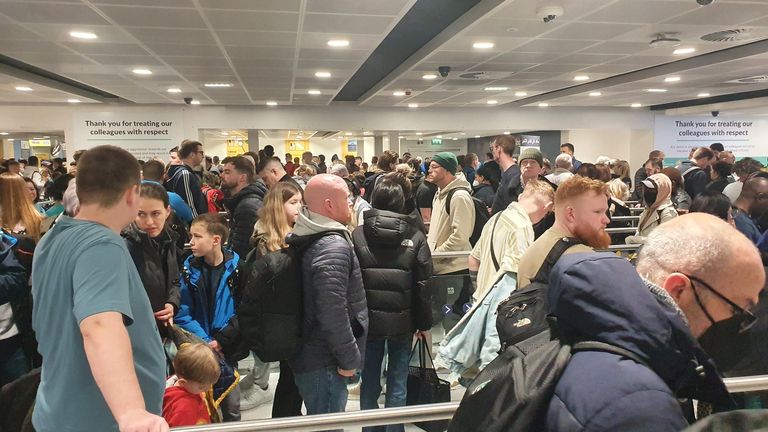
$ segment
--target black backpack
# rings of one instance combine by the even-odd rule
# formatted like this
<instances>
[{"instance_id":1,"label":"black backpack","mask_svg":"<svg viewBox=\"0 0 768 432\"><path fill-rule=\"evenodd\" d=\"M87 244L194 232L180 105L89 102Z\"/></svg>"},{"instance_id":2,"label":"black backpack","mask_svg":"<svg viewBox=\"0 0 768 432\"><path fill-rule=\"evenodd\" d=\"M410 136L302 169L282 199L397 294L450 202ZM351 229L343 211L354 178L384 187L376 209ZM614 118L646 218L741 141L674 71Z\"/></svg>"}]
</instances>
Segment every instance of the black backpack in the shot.
<instances>
[{"instance_id":1,"label":"black backpack","mask_svg":"<svg viewBox=\"0 0 768 432\"><path fill-rule=\"evenodd\" d=\"M549 252L541 266L529 285L516 290L506 299L499 304L497 311L497 319L496 323L501 345L502 352L509 346L517 343L548 330L547 315L549 314L548 295L549 276L553 267L565 251L572 246L582 243L577 239L565 237L558 240Z\"/></svg>"},{"instance_id":2,"label":"black backpack","mask_svg":"<svg viewBox=\"0 0 768 432\"><path fill-rule=\"evenodd\" d=\"M486 205L478 199L472 196L470 190L463 188L456 188L449 191L445 203L445 210L446 214L450 215L450 204L454 194L456 191L461 190L468 192L473 203L475 211L475 220L473 230L470 239L470 244L474 247L479 240L482 233L483 228L490 218L490 214Z\"/></svg>"},{"instance_id":3,"label":"black backpack","mask_svg":"<svg viewBox=\"0 0 768 432\"><path fill-rule=\"evenodd\" d=\"M645 364L630 351L608 344L595 341L586 341L574 343L558 340L555 321L551 319L552 331L546 330L509 347L480 372L468 388L448 428L448 432L519 432L544 430L546 423L546 414L557 384L573 353L579 351L604 351L614 353L631 359L641 364Z\"/></svg>"},{"instance_id":4,"label":"black backpack","mask_svg":"<svg viewBox=\"0 0 768 432\"><path fill-rule=\"evenodd\" d=\"M314 239L305 243L301 249L292 246L260 256L255 248L248 254L242 268L239 298L237 313L239 328L243 340L249 349L256 353L261 360L267 362L289 360L299 353L302 343L303 311L303 292L301 259L306 248L316 240L327 235L341 235L336 232L326 232L318 235Z\"/></svg>"}]
</instances>

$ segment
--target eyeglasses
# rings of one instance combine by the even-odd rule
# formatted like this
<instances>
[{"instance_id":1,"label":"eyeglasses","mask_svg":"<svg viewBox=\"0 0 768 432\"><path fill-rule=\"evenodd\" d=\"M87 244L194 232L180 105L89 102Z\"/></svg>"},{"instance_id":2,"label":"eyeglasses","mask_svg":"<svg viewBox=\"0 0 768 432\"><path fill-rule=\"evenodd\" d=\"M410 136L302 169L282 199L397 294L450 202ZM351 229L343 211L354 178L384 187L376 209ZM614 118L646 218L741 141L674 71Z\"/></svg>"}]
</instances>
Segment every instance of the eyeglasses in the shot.
<instances>
[{"instance_id":1,"label":"eyeglasses","mask_svg":"<svg viewBox=\"0 0 768 432\"><path fill-rule=\"evenodd\" d=\"M355 201L355 197L351 195L350 194L347 198L347 202L349 206L353 206L353 205Z\"/></svg>"},{"instance_id":2,"label":"eyeglasses","mask_svg":"<svg viewBox=\"0 0 768 432\"><path fill-rule=\"evenodd\" d=\"M751 328L757 320L757 317L750 312L729 299L702 280L693 276L681 273L693 282L695 282L705 287L723 301L727 303L732 308L733 316L738 317L740 324L740 332L743 332ZM698 304L704 312L708 319L714 324L715 321L704 306L694 288L694 296Z\"/></svg>"}]
</instances>

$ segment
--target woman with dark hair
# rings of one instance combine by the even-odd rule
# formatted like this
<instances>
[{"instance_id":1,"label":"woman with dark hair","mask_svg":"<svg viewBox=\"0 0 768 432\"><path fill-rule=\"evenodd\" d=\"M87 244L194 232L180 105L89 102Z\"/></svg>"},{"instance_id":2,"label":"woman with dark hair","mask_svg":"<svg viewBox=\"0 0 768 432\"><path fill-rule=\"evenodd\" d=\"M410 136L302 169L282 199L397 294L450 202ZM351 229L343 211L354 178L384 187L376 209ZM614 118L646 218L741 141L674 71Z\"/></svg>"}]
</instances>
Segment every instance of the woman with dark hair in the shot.
<instances>
[{"instance_id":1,"label":"woman with dark hair","mask_svg":"<svg viewBox=\"0 0 768 432\"><path fill-rule=\"evenodd\" d=\"M732 165L727 162L723 161L718 161L712 166L711 175L711 182L706 186L708 190L709 189L714 190L718 192L722 192L729 183L728 178L731 175Z\"/></svg>"},{"instance_id":2,"label":"woman with dark hair","mask_svg":"<svg viewBox=\"0 0 768 432\"><path fill-rule=\"evenodd\" d=\"M707 189L696 197L691 204L689 213L698 212L707 213L718 217L735 227L735 224L731 210L731 204L729 198L722 193L712 189Z\"/></svg>"},{"instance_id":3,"label":"woman with dark hair","mask_svg":"<svg viewBox=\"0 0 768 432\"><path fill-rule=\"evenodd\" d=\"M598 170L595 164L589 163L582 163L578 169L575 174L592 179L600 180Z\"/></svg>"},{"instance_id":4,"label":"woman with dark hair","mask_svg":"<svg viewBox=\"0 0 768 432\"><path fill-rule=\"evenodd\" d=\"M53 182L49 184L46 190L46 196L53 201L53 205L46 209L45 216L47 218L55 218L65 211L64 205L62 204L63 196L69 185L69 183L74 177L69 174L64 174L55 178Z\"/></svg>"},{"instance_id":5,"label":"woman with dark hair","mask_svg":"<svg viewBox=\"0 0 768 432\"><path fill-rule=\"evenodd\" d=\"M25 183L25 189L32 203L40 214L45 214L45 209L39 204L40 198L40 192L38 187L32 179L28 177L24 177L23 179Z\"/></svg>"},{"instance_id":6,"label":"woman with dark hair","mask_svg":"<svg viewBox=\"0 0 768 432\"><path fill-rule=\"evenodd\" d=\"M612 178L612 174L611 169L609 165L604 163L599 163L594 166L597 172L597 179L605 183L610 182Z\"/></svg>"},{"instance_id":7,"label":"woman with dark hair","mask_svg":"<svg viewBox=\"0 0 768 432\"><path fill-rule=\"evenodd\" d=\"M476 186L473 185L473 191L472 196L478 199L484 203L486 207L491 208L493 204L499 184L499 178L494 170L482 164L477 170L475 174L475 180Z\"/></svg>"},{"instance_id":8,"label":"woman with dark hair","mask_svg":"<svg viewBox=\"0 0 768 432\"><path fill-rule=\"evenodd\" d=\"M393 173L385 176L378 182L372 193L373 208L365 213L363 225L355 229L352 235L355 251L360 264L369 312L369 326L364 363L361 374L360 403L361 409L376 409L381 392L381 371L383 358L387 352L387 387L385 407L400 407L406 405L408 367L413 335L423 338L432 326L431 295L429 280L432 274L431 254L424 234L414 220L416 214L402 215L405 199L402 188L395 178L404 174ZM404 425L387 425L386 431L404 431ZM363 428L365 432L374 428Z\"/></svg>"},{"instance_id":9,"label":"woman with dark hair","mask_svg":"<svg viewBox=\"0 0 768 432\"><path fill-rule=\"evenodd\" d=\"M675 208L679 214L683 214L687 212L690 207L692 199L685 190L683 177L678 169L673 167L662 168L662 173L668 176L672 184L672 190L671 199Z\"/></svg>"}]
</instances>

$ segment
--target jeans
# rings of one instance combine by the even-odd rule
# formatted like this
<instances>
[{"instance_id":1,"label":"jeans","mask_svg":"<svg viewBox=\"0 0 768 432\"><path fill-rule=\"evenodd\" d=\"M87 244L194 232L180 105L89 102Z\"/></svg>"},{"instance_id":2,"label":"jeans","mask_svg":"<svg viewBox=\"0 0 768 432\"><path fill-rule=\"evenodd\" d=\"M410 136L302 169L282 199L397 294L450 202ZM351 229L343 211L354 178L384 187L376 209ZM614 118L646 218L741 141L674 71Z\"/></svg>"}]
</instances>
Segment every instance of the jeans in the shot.
<instances>
[{"instance_id":1,"label":"jeans","mask_svg":"<svg viewBox=\"0 0 768 432\"><path fill-rule=\"evenodd\" d=\"M14 381L29 371L25 355L22 347L20 335L16 335L6 339L0 340L0 387L6 384Z\"/></svg>"},{"instance_id":2,"label":"jeans","mask_svg":"<svg viewBox=\"0 0 768 432\"><path fill-rule=\"evenodd\" d=\"M381 380L381 371L382 361L386 352L388 356L386 381L387 387L385 402L385 408L406 406L407 382L411 349L411 337L406 339L368 340L366 346L366 354L361 377L360 404L362 410L379 408L378 399L382 391ZM404 432L404 424L364 427L362 432Z\"/></svg>"},{"instance_id":3,"label":"jeans","mask_svg":"<svg viewBox=\"0 0 768 432\"><path fill-rule=\"evenodd\" d=\"M332 413L341 412L345 412L348 395L347 384L349 379L338 374L336 366L324 368L302 373L295 373L295 381L300 394L304 401L308 415Z\"/></svg>"}]
</instances>

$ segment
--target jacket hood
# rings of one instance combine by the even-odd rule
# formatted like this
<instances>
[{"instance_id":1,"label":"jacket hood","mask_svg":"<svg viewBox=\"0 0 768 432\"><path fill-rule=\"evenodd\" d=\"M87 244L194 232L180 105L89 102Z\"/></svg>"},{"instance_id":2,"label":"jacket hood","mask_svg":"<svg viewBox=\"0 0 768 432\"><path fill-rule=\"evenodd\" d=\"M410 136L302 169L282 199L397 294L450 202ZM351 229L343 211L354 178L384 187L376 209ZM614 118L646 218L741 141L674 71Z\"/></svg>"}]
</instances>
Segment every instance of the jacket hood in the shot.
<instances>
[{"instance_id":1,"label":"jacket hood","mask_svg":"<svg viewBox=\"0 0 768 432\"><path fill-rule=\"evenodd\" d=\"M633 352L649 366L680 397L694 391L704 400L728 404L730 399L713 362L698 345L684 321L666 301L651 292L629 261L610 253L577 253L561 256L553 270L549 291L550 312L557 317L558 327L563 334L578 339L591 339L611 344Z\"/></svg>"},{"instance_id":2,"label":"jacket hood","mask_svg":"<svg viewBox=\"0 0 768 432\"><path fill-rule=\"evenodd\" d=\"M468 183L463 175L459 176L457 172L456 178L451 182L444 188L439 190L438 192L441 197L446 196L450 190L455 189L462 188L467 190L471 192L473 187Z\"/></svg>"},{"instance_id":3,"label":"jacket hood","mask_svg":"<svg viewBox=\"0 0 768 432\"><path fill-rule=\"evenodd\" d=\"M260 179L255 179L254 182L247 185L237 193L225 199L225 206L231 210L234 210L241 201L247 197L254 196L260 200L263 201L268 190L264 182Z\"/></svg>"},{"instance_id":4,"label":"jacket hood","mask_svg":"<svg viewBox=\"0 0 768 432\"><path fill-rule=\"evenodd\" d=\"M307 241L312 241L317 235L329 232L338 232L343 235L350 245L352 245L351 236L346 226L336 221L314 212L307 210L306 213L300 213L293 230L287 239L289 244L300 244Z\"/></svg>"},{"instance_id":5,"label":"jacket hood","mask_svg":"<svg viewBox=\"0 0 768 432\"><path fill-rule=\"evenodd\" d=\"M371 243L392 246L397 246L401 244L403 240L409 238L410 225L409 216L387 211L373 208L365 212L363 227L366 239Z\"/></svg>"}]
</instances>

